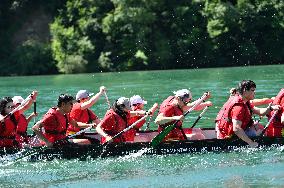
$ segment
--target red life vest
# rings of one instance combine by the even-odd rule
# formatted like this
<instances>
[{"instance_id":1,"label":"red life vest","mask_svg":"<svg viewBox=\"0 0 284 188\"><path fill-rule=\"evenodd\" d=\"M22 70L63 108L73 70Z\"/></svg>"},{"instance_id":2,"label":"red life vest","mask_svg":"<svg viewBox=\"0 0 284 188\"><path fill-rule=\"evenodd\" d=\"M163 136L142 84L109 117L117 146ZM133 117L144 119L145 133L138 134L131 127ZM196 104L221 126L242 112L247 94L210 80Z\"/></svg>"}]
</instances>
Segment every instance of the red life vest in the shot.
<instances>
[{"instance_id":1,"label":"red life vest","mask_svg":"<svg viewBox=\"0 0 284 188\"><path fill-rule=\"evenodd\" d=\"M128 123L128 125L131 125L143 117L143 116L136 115L138 116L133 116L129 118ZM135 129L139 129L143 126L146 121L145 119L143 120L136 125L135 128ZM141 109L137 106L136 105L133 111L140 111L143 109Z\"/></svg>"},{"instance_id":2,"label":"red life vest","mask_svg":"<svg viewBox=\"0 0 284 188\"><path fill-rule=\"evenodd\" d=\"M44 116L42 120L43 125L44 129L44 135L49 141L53 143L57 141L65 138L67 136L65 136L70 116L66 114L64 115L55 109L57 109L58 108L54 107L50 109L49 110Z\"/></svg>"},{"instance_id":3,"label":"red life vest","mask_svg":"<svg viewBox=\"0 0 284 188\"><path fill-rule=\"evenodd\" d=\"M91 110L87 109L81 110L81 106L82 102L80 103L76 103L74 104L70 113L70 117L76 121L78 122L87 123L92 123L92 121L98 118ZM68 127L67 132L76 132L80 131L80 128L76 127L72 126L74 125L69 124Z\"/></svg>"},{"instance_id":4,"label":"red life vest","mask_svg":"<svg viewBox=\"0 0 284 188\"><path fill-rule=\"evenodd\" d=\"M127 127L127 122L119 115L112 109L111 109L107 111L104 118L101 123L101 127L105 133L106 132L109 136L114 136L123 130ZM127 137L127 132L126 132L121 135L113 140L113 142L125 142ZM104 143L105 141L105 137L102 137L101 142Z\"/></svg>"},{"instance_id":5,"label":"red life vest","mask_svg":"<svg viewBox=\"0 0 284 188\"><path fill-rule=\"evenodd\" d=\"M28 139L27 132L28 123L26 117L22 114L15 114L16 124L17 122L16 135L16 139L20 144L24 143L28 143Z\"/></svg>"},{"instance_id":6,"label":"red life vest","mask_svg":"<svg viewBox=\"0 0 284 188\"><path fill-rule=\"evenodd\" d=\"M274 106L275 105L279 105L283 106L284 104L284 97L283 99L284 95L284 88L282 88L273 101Z\"/></svg>"},{"instance_id":7,"label":"red life vest","mask_svg":"<svg viewBox=\"0 0 284 188\"><path fill-rule=\"evenodd\" d=\"M284 88L282 88L275 98L273 102L274 105L279 105L282 107L278 111L274 118L271 122L266 131L266 135L270 137L284 137L284 129L283 131L284 125L282 124L281 123L281 117L284 112ZM274 113L274 111L272 111L266 116L268 116L268 120L270 120L270 119Z\"/></svg>"},{"instance_id":8,"label":"red life vest","mask_svg":"<svg viewBox=\"0 0 284 188\"><path fill-rule=\"evenodd\" d=\"M6 118L5 119L3 123L0 123L0 147L14 147L18 145L15 139L16 131L16 124L11 120L11 116L10 116Z\"/></svg>"},{"instance_id":9,"label":"red life vest","mask_svg":"<svg viewBox=\"0 0 284 188\"><path fill-rule=\"evenodd\" d=\"M160 106L159 113L159 114L162 113L167 117L178 116L183 115L183 110L178 107L172 104L172 102L174 98L174 96L170 96L165 100L164 100ZM183 122L179 121L172 131L166 136L164 140L183 140L185 139L184 134L182 128L182 123ZM172 124L176 122L177 121L174 121L159 125L158 130L158 132L160 132L164 130L167 126Z\"/></svg>"},{"instance_id":10,"label":"red life vest","mask_svg":"<svg viewBox=\"0 0 284 188\"><path fill-rule=\"evenodd\" d=\"M127 136L126 141L134 141L135 136L137 132L146 122L146 120L145 119L140 122L133 128L128 131L127 132ZM137 121L143 117L144 116L134 116L130 117L128 121L128 125L130 126ZM133 111L139 111L143 109L139 109L138 105L137 107L136 105Z\"/></svg>"},{"instance_id":11,"label":"red life vest","mask_svg":"<svg viewBox=\"0 0 284 188\"><path fill-rule=\"evenodd\" d=\"M243 105L245 109L246 107L250 105L249 101L246 105L241 96L237 95L233 95L235 96L231 96L228 100L223 106L219 112L215 120L217 125L217 127L215 128L219 129L220 133L224 139L232 136L234 132L233 131L233 126L232 119L230 116L231 111L235 105ZM248 111L245 115L246 117L244 118L248 118L251 119L251 112ZM244 131L249 125L250 124L246 124L243 122L242 126L241 126ZM249 109L250 111L250 107L248 107Z\"/></svg>"},{"instance_id":12,"label":"red life vest","mask_svg":"<svg viewBox=\"0 0 284 188\"><path fill-rule=\"evenodd\" d=\"M225 103L218 113L216 119L215 117L215 122L217 122L221 120L224 115L225 111L229 108L231 107L231 102L233 105L235 96L230 96L226 103ZM228 114L227 115L228 117Z\"/></svg>"}]
</instances>

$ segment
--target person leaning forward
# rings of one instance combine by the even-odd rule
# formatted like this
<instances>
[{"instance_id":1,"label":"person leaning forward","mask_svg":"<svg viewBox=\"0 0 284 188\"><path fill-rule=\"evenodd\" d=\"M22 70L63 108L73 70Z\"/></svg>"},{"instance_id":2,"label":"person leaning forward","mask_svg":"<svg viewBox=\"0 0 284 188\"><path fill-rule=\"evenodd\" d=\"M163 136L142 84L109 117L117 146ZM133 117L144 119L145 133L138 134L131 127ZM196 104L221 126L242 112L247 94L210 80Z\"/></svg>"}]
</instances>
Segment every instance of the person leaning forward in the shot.
<instances>
[{"instance_id":1,"label":"person leaning forward","mask_svg":"<svg viewBox=\"0 0 284 188\"><path fill-rule=\"evenodd\" d=\"M49 111L45 114L43 118L34 125L32 129L35 133L48 147L57 146L61 144L66 142L59 142L62 141L66 138L66 132L68 125L70 122L73 126L78 127L77 122L71 118L69 114L72 108L75 101L73 97L67 94L61 94L58 99L58 102L57 107L53 107L49 109ZM73 142L77 139L73 139L72 141L66 141L68 142L66 143ZM43 130L42 128L44 128L44 132ZM87 139L83 139L81 140L85 140Z\"/></svg>"},{"instance_id":2,"label":"person leaning forward","mask_svg":"<svg viewBox=\"0 0 284 188\"><path fill-rule=\"evenodd\" d=\"M130 116L130 112L131 110L129 98L123 97L119 97L114 103L111 109L107 111L102 121L97 125L96 129L98 133L102 136L101 140L101 144L112 140L112 138L115 143L119 142L123 142L127 141L128 133L129 132L126 132L122 134L118 137L114 139L113 138L113 135L114 136L123 130L128 127L128 123Z\"/></svg>"},{"instance_id":3,"label":"person leaning forward","mask_svg":"<svg viewBox=\"0 0 284 188\"><path fill-rule=\"evenodd\" d=\"M216 120L216 124L217 138L222 139L230 138L234 135L238 136L238 137L244 141L252 147L257 147L258 143L253 141L249 137L245 132L253 123L252 116L253 113L262 116L267 114L273 110L279 110L279 105L270 105L266 108L259 108L252 105L250 101L254 99L255 95L256 84L251 80L243 80L238 84L238 88L236 94L230 97L226 103L225 103L220 111L217 116Z\"/></svg>"},{"instance_id":4,"label":"person leaning forward","mask_svg":"<svg viewBox=\"0 0 284 188\"><path fill-rule=\"evenodd\" d=\"M271 121L265 133L266 133L266 136L271 137L284 137L284 88L282 88L273 101L273 104L278 105L280 105L280 108L275 115L275 116ZM273 117L274 112L271 112L267 115L269 120Z\"/></svg>"},{"instance_id":5,"label":"person leaning forward","mask_svg":"<svg viewBox=\"0 0 284 188\"><path fill-rule=\"evenodd\" d=\"M15 104L14 105L13 99L10 97L4 97L4 98L0 100L0 148L3 147L22 147L28 140L24 139L26 138L26 130L28 125L28 121L26 119L22 114L24 111L30 107L34 99L36 99L37 93L37 91L33 91L33 92L27 100L28 101L20 101L25 103L20 106ZM16 111L14 110L17 109Z\"/></svg>"},{"instance_id":6,"label":"person leaning forward","mask_svg":"<svg viewBox=\"0 0 284 188\"><path fill-rule=\"evenodd\" d=\"M179 121L174 129L165 137L164 141L167 140L183 140L187 139L187 133L188 133L191 139L204 139L204 135L203 135L201 130L196 128L190 129L186 129L186 131L182 128L183 118L184 120L184 116L183 114L187 111L192 107L193 107L198 100L195 101L191 103L192 97L191 92L186 89L182 89L175 92L174 91L175 96L170 96L165 100L164 100L160 106L159 114L155 120L155 123L158 124L158 132L160 132L164 130L168 125L175 123L175 121ZM200 104L195 107L194 110L201 110L207 106L211 106L213 104L209 101ZM205 100L211 97L209 92L206 96Z\"/></svg>"}]
</instances>

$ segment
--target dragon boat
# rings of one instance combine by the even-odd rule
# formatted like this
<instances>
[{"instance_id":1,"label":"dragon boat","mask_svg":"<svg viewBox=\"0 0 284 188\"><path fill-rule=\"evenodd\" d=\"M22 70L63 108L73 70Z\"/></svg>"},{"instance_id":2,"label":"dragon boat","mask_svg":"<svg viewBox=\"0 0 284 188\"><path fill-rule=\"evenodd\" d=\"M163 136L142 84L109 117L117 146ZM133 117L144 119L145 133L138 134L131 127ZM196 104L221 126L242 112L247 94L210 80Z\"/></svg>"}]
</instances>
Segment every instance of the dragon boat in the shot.
<instances>
[{"instance_id":1,"label":"dragon boat","mask_svg":"<svg viewBox=\"0 0 284 188\"><path fill-rule=\"evenodd\" d=\"M216 138L216 134L214 128L203 128L202 130L206 138L203 140L189 140L179 141L175 140L163 142L156 147L151 147L151 140L159 133L156 131L141 131L137 133L134 142L120 143L110 143L104 146L98 143L94 143L89 145L65 145L61 147L49 148L43 146L24 149L23 150L8 148L7 149L3 148L0 151L0 155L2 159L9 156L13 156L17 160L26 157L30 160L51 160L55 158L64 159L80 159L104 157L112 157L129 155L133 154L154 155L182 154L191 153L216 152L225 152L249 148L249 146L243 141L238 138L233 138L222 140ZM261 136L251 138L255 141L259 143L259 147L263 148L270 147L280 147L284 145L284 138L280 137L276 138ZM99 135L95 133L85 133L84 137L92 139L100 139Z\"/></svg>"}]
</instances>

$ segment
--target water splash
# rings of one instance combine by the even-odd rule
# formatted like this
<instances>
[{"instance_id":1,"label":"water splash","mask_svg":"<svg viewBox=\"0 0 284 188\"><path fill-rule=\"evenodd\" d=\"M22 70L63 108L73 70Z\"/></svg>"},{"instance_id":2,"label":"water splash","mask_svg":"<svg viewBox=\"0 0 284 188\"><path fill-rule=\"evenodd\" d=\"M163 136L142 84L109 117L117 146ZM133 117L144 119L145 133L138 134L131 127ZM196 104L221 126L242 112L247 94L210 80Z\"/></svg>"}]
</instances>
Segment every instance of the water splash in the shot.
<instances>
[{"instance_id":1,"label":"water splash","mask_svg":"<svg viewBox=\"0 0 284 188\"><path fill-rule=\"evenodd\" d=\"M150 148L143 148L138 151L134 153L132 153L128 155L122 156L124 157L119 157L119 160L123 160L121 161L128 160L133 160L139 157L140 157L145 153L146 153L152 149Z\"/></svg>"},{"instance_id":2,"label":"water splash","mask_svg":"<svg viewBox=\"0 0 284 188\"><path fill-rule=\"evenodd\" d=\"M24 148L22 149L16 153L12 154L8 154L1 157L0 158L0 166L8 166L14 164L19 161L22 160L26 160L30 155L31 154L35 153L35 151L34 151L30 148Z\"/></svg>"}]
</instances>

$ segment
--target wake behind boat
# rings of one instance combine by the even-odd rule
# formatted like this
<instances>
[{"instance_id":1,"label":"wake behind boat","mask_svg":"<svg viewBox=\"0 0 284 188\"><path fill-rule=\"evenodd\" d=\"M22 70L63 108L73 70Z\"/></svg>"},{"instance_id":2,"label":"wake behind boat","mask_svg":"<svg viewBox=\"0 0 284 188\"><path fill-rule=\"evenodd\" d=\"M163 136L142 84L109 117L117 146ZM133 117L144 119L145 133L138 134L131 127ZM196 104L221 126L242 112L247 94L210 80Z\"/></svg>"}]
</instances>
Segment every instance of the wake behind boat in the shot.
<instances>
[{"instance_id":1,"label":"wake behind boat","mask_svg":"<svg viewBox=\"0 0 284 188\"><path fill-rule=\"evenodd\" d=\"M159 155L178 154L212 152L226 152L241 149L245 149L249 147L246 143L238 138L224 139L217 139L215 131L213 128L203 128L202 130L206 138L203 140L189 140L181 141L173 140L160 143L158 147L151 147L151 140L159 133L156 131L141 131L137 133L134 142L118 143L110 143L104 146L98 143L87 145L67 145L60 147L51 148L41 147L27 148L21 152L19 149L5 148L0 150L1 157L17 155L12 160L17 160L26 157L30 160L34 161L39 160L66 159L79 159L84 160L87 158L110 157L123 156L136 153L142 150L143 155ZM259 143L259 147L263 148L268 147L279 147L284 146L284 138L270 137L252 137L253 140ZM95 139L100 139L99 135L95 133L86 133L83 137Z\"/></svg>"}]
</instances>

